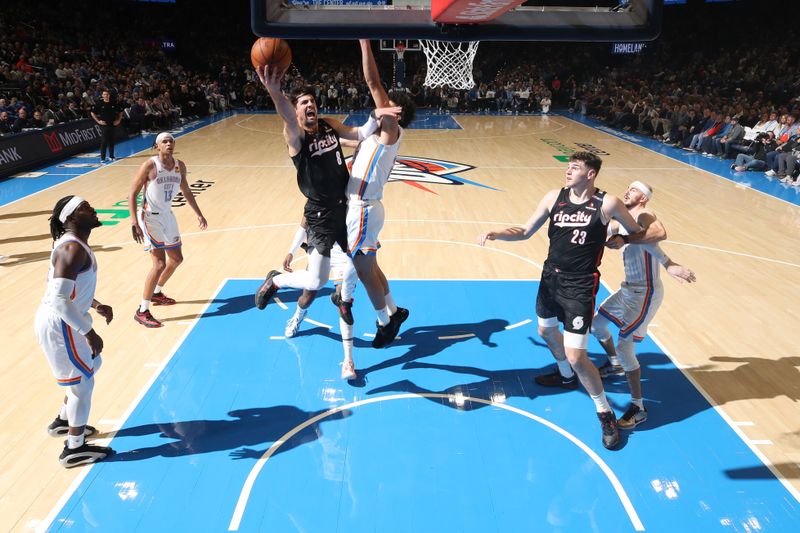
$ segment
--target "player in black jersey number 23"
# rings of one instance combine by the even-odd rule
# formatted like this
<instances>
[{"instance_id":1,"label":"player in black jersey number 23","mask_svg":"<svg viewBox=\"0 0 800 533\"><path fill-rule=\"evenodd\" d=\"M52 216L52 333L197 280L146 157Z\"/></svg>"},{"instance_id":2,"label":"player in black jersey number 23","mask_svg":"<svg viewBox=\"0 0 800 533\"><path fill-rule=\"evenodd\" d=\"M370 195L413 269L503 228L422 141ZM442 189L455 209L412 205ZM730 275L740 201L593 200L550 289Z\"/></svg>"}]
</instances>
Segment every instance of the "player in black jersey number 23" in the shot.
<instances>
[{"instance_id":1,"label":"player in black jersey number 23","mask_svg":"<svg viewBox=\"0 0 800 533\"><path fill-rule=\"evenodd\" d=\"M575 152L570 158L566 173L565 187L547 192L524 227L510 227L503 230L486 232L479 236L479 244L484 245L487 240L524 240L529 238L549 220L548 234L549 248L542 273L536 305L539 335L545 340L558 365L557 371L536 377L536 383L543 386L558 386L568 389L576 389L580 381L594 401L602 429L602 443L607 448L615 448L619 441L616 417L607 400L597 368L588 358L587 347L600 275L598 270L605 246L618 249L627 243L650 243L662 240L667 236L661 223L652 224L645 230L633 219L620 199L596 188L594 184L603 161L595 155L587 152ZM606 240L608 223L615 218L630 235L615 235ZM559 331L559 322L563 324L564 334Z\"/></svg>"}]
</instances>

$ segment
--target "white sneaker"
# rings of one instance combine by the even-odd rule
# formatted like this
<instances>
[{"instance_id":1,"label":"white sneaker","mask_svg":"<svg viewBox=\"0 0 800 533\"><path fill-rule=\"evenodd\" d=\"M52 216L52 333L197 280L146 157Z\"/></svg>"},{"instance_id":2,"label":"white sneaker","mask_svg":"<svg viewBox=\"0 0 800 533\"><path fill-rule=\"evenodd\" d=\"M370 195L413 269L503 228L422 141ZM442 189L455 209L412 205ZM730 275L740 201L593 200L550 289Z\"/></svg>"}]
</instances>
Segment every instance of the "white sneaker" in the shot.
<instances>
[{"instance_id":1,"label":"white sneaker","mask_svg":"<svg viewBox=\"0 0 800 533\"><path fill-rule=\"evenodd\" d=\"M769 177L774 177L778 174L773 170L769 170L765 172L765 175Z\"/></svg>"},{"instance_id":2,"label":"white sneaker","mask_svg":"<svg viewBox=\"0 0 800 533\"><path fill-rule=\"evenodd\" d=\"M294 337L297 333L299 329L299 327L303 320L303 318L298 318L294 316L289 320L287 321L285 331L285 337L290 338Z\"/></svg>"},{"instance_id":3,"label":"white sneaker","mask_svg":"<svg viewBox=\"0 0 800 533\"><path fill-rule=\"evenodd\" d=\"M348 360L342 362L341 377L344 380L352 380L356 379L357 375L355 370L353 360Z\"/></svg>"}]
</instances>

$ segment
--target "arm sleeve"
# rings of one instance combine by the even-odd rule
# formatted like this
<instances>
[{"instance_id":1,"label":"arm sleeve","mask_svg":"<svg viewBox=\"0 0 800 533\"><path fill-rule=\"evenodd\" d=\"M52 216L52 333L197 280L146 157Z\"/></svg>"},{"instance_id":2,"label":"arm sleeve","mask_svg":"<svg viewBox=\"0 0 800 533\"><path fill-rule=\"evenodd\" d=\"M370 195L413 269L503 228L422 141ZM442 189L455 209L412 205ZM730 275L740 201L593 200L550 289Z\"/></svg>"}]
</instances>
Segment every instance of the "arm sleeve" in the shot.
<instances>
[{"instance_id":1,"label":"arm sleeve","mask_svg":"<svg viewBox=\"0 0 800 533\"><path fill-rule=\"evenodd\" d=\"M645 249L663 265L666 266L670 260L670 259L657 243L653 243L649 244L641 244Z\"/></svg>"},{"instance_id":2,"label":"arm sleeve","mask_svg":"<svg viewBox=\"0 0 800 533\"><path fill-rule=\"evenodd\" d=\"M378 129L378 123L376 119L373 110L370 114L366 122L362 126L358 128L358 140L361 141L368 137Z\"/></svg>"},{"instance_id":3,"label":"arm sleeve","mask_svg":"<svg viewBox=\"0 0 800 533\"><path fill-rule=\"evenodd\" d=\"M307 237L307 233L306 229L301 226L299 226L296 232L288 252L290 254L295 255L298 249L302 243L306 241Z\"/></svg>"},{"instance_id":4,"label":"arm sleeve","mask_svg":"<svg viewBox=\"0 0 800 533\"><path fill-rule=\"evenodd\" d=\"M82 335L86 335L92 328L92 322L91 317L87 314L82 314L76 307L71 297L73 291L75 287L75 281L64 278L55 278L49 281L48 292L53 295L51 306L52 310L70 326Z\"/></svg>"}]
</instances>

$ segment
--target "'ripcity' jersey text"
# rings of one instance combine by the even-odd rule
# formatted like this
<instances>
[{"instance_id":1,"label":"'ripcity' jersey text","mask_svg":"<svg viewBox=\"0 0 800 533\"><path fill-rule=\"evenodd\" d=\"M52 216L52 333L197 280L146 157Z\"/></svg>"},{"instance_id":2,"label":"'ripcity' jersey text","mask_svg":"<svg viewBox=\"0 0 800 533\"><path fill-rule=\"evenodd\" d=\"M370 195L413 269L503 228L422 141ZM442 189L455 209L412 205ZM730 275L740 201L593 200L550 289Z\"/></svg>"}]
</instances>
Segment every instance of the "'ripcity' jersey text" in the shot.
<instances>
[{"instance_id":1,"label":"'ripcity' jersey text","mask_svg":"<svg viewBox=\"0 0 800 533\"><path fill-rule=\"evenodd\" d=\"M317 133L304 132L301 149L292 159L297 171L297 180L299 189L308 200L323 205L334 205L344 200L349 174L341 148L338 135L334 129L322 119L319 119Z\"/></svg>"},{"instance_id":2,"label":"'ripcity' jersey text","mask_svg":"<svg viewBox=\"0 0 800 533\"><path fill-rule=\"evenodd\" d=\"M607 232L607 223L602 222L601 211L605 191L597 190L588 201L582 204L574 204L570 199L570 189L565 187L561 190L555 203L550 210L548 234L550 242L548 256L544 266L568 273L593 273L597 271L603 255Z\"/></svg>"}]
</instances>

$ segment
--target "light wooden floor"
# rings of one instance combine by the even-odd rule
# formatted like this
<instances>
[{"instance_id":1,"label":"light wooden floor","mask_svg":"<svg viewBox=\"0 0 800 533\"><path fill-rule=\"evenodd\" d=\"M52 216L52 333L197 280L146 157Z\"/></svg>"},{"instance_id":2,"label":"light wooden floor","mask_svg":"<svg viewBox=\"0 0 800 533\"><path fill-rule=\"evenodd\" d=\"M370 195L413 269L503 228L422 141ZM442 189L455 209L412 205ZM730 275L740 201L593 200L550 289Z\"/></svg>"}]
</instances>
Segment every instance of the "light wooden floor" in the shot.
<instances>
[{"instance_id":1,"label":"light wooden floor","mask_svg":"<svg viewBox=\"0 0 800 533\"><path fill-rule=\"evenodd\" d=\"M544 191L562 186L565 164L556 160L556 143L577 150L576 143L587 143L606 152L598 185L619 196L633 179L647 180L655 187L653 206L668 229L667 253L696 272L699 282L690 287L665 278L666 299L650 331L706 394L793 486L800 489L800 353L797 348L800 293L800 208L659 155L561 117L458 117L463 130L408 130L400 155L442 159L475 166L463 177L493 187L427 185L436 195L398 182L388 186L381 262L389 278L536 278L546 254L546 231L523 243L494 243L486 250L474 245L479 231L525 222ZM122 419L224 278L258 278L281 263L298 222L303 203L283 141L279 119L272 115L236 116L177 139L177 155L187 163L190 183L197 180L215 182L197 198L209 222L209 230L200 232L188 206L176 210L183 234L185 260L166 290L180 305L155 309L167 326L148 331L132 320L150 258L130 238L129 221L95 230L92 237L100 267L97 299L113 306L116 317L110 326L97 326L105 341L104 368L99 374L91 420L103 430L112 430ZM50 244L47 219L55 201L67 194L82 194L97 208L109 208L125 199L136 168L149 153L141 153L0 209L1 278L4 295L3 339L8 343L0 363L0 442L0 530L27 531L44 519L82 469L63 470L55 460L63 444L43 431L55 414L63 393L56 387L33 335L33 316L44 288ZM622 278L619 254L608 251L600 270L612 291Z\"/></svg>"}]
</instances>

